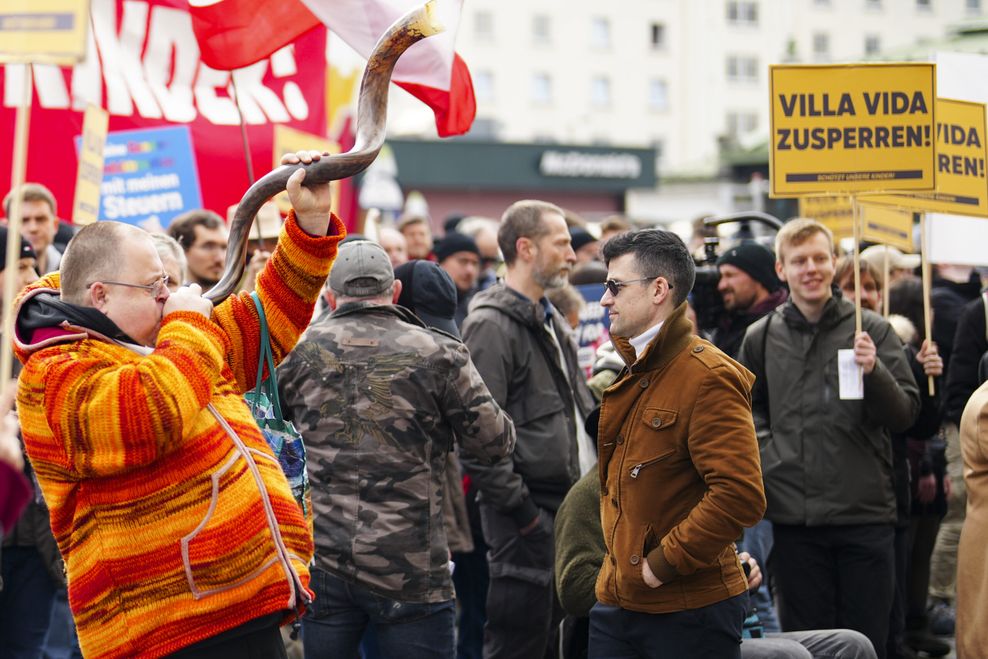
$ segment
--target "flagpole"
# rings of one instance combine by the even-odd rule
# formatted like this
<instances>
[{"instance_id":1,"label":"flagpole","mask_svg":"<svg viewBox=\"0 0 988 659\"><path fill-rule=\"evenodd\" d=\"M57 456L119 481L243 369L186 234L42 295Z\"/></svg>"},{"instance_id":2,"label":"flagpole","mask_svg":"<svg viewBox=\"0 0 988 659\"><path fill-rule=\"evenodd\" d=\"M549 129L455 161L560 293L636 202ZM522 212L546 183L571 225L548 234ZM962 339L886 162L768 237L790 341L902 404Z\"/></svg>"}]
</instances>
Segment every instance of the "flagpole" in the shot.
<instances>
[{"instance_id":1,"label":"flagpole","mask_svg":"<svg viewBox=\"0 0 988 659\"><path fill-rule=\"evenodd\" d=\"M230 71L230 77L234 100L239 119L240 129L247 170L249 185L253 185L256 179L255 178L245 121L239 100L239 93L234 72ZM261 229L260 222L255 220L253 223L259 243L259 248L263 251L267 251Z\"/></svg>"}]
</instances>

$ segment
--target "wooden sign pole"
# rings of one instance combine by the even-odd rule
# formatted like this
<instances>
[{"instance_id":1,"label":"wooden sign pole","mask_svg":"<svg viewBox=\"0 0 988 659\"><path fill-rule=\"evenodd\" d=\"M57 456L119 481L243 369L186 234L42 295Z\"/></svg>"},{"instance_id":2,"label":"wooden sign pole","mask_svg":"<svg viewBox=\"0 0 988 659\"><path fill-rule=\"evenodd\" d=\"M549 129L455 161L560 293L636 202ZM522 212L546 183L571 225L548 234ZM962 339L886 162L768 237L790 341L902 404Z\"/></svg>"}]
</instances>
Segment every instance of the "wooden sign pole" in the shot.
<instances>
[{"instance_id":1,"label":"wooden sign pole","mask_svg":"<svg viewBox=\"0 0 988 659\"><path fill-rule=\"evenodd\" d=\"M854 241L853 254L853 271L855 291L855 329L856 335L862 331L861 281L860 270L860 237L861 233L860 222L860 207L855 194L850 195L852 206L853 240Z\"/></svg>"},{"instance_id":2,"label":"wooden sign pole","mask_svg":"<svg viewBox=\"0 0 988 659\"><path fill-rule=\"evenodd\" d=\"M21 213L22 195L16 194L12 196L8 225L8 233L6 251L6 263L7 275L4 279L3 294L3 332L0 350L0 382L5 386L12 376L13 356L12 352L13 320L13 310L14 298L18 291L16 274L20 257L20 238L22 219ZM22 102L16 110L11 185L12 190L19 190L24 183L27 157L27 142L32 101L32 65L27 63L24 67L24 84Z\"/></svg>"},{"instance_id":3,"label":"wooden sign pole","mask_svg":"<svg viewBox=\"0 0 988 659\"><path fill-rule=\"evenodd\" d=\"M921 244L921 266L923 291L924 321L925 335L928 340L932 342L931 285L931 274L930 270L926 212L920 214ZM928 391L931 398L935 392L935 384L933 376L928 376Z\"/></svg>"},{"instance_id":4,"label":"wooden sign pole","mask_svg":"<svg viewBox=\"0 0 988 659\"><path fill-rule=\"evenodd\" d=\"M882 284L883 316L887 319L890 314L889 306L890 304L890 294L889 296L890 283L889 279L890 273L890 261L889 246L886 244L884 252L883 267Z\"/></svg>"}]
</instances>

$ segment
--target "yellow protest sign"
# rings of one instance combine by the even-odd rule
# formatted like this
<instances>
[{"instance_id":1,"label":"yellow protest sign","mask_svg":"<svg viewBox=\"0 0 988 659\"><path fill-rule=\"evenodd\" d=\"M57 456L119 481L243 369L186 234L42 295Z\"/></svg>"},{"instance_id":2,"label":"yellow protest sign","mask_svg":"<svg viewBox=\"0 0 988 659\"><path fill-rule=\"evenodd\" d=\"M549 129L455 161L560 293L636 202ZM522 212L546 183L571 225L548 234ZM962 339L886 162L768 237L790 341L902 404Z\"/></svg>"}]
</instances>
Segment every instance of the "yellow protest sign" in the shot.
<instances>
[{"instance_id":1,"label":"yellow protest sign","mask_svg":"<svg viewBox=\"0 0 988 659\"><path fill-rule=\"evenodd\" d=\"M97 106L89 105L85 111L80 144L78 170L72 216L72 222L76 225L86 225L97 221L100 203L100 195L104 169L104 149L107 138L109 115L107 111Z\"/></svg>"},{"instance_id":2,"label":"yellow protest sign","mask_svg":"<svg viewBox=\"0 0 988 659\"><path fill-rule=\"evenodd\" d=\"M0 63L46 63L62 65L71 65L82 60L86 51L86 38L89 21L89 0L0 0Z\"/></svg>"},{"instance_id":3,"label":"yellow protest sign","mask_svg":"<svg viewBox=\"0 0 988 659\"><path fill-rule=\"evenodd\" d=\"M913 210L903 209L880 205L860 204L861 223L861 236L863 240L887 245L895 247L904 252L915 252L913 237Z\"/></svg>"},{"instance_id":4,"label":"yellow protest sign","mask_svg":"<svg viewBox=\"0 0 988 659\"><path fill-rule=\"evenodd\" d=\"M808 196L799 198L799 216L801 217L813 219L830 229L836 241L853 236L853 207L850 197L845 195L838 195L834 196Z\"/></svg>"},{"instance_id":5,"label":"yellow protest sign","mask_svg":"<svg viewBox=\"0 0 988 659\"><path fill-rule=\"evenodd\" d=\"M809 194L907 190L934 190L935 184L934 125L935 65L930 63L903 64L801 65L775 65L770 68L771 127L770 160L771 197L789 197Z\"/></svg>"},{"instance_id":6,"label":"yellow protest sign","mask_svg":"<svg viewBox=\"0 0 988 659\"><path fill-rule=\"evenodd\" d=\"M274 127L273 167L279 167L282 155L303 150L313 150L335 154L341 151L340 145L324 137L297 130L279 124ZM286 213L292 208L286 192L282 192L274 198L281 212ZM331 183L332 201L332 211L339 213L339 183L335 181Z\"/></svg>"},{"instance_id":7,"label":"yellow protest sign","mask_svg":"<svg viewBox=\"0 0 988 659\"><path fill-rule=\"evenodd\" d=\"M865 199L870 203L882 203L922 210L962 215L988 216L988 178L986 174L986 161L988 157L988 139L986 131L986 113L984 104L947 99L936 99L936 153L937 171L935 192L888 195L870 195Z\"/></svg>"}]
</instances>

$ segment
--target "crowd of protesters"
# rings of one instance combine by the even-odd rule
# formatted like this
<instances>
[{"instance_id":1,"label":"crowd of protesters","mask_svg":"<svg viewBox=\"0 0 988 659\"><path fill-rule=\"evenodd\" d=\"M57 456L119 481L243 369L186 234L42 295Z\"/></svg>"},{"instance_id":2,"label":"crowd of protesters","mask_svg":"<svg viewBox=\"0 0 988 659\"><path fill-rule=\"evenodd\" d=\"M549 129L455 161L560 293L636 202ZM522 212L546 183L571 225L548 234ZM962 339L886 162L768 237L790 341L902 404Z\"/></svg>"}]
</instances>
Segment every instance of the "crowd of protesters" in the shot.
<instances>
[{"instance_id":1,"label":"crowd of protesters","mask_svg":"<svg viewBox=\"0 0 988 659\"><path fill-rule=\"evenodd\" d=\"M200 295L220 280L226 259L228 226L217 213L199 209L173 220L166 236L107 221L72 232L43 184L22 188L22 238L0 231L0 243L20 239L19 263L0 262L0 277L18 277L14 346L18 360L17 417L7 414L0 436L1 557L0 659L8 657L558 657L944 657L955 634L958 657L988 656L984 496L988 459L988 298L975 267L934 265L932 334L927 337L919 257L882 246L867 247L856 261L815 220L792 218L768 241L728 239L717 260L716 308L703 308L695 279L696 257L676 234L613 217L595 225L552 203L519 200L498 218L453 216L435 239L431 218L415 214L350 237L330 209L328 184L306 188L297 174L288 185L293 209L285 220L270 203L256 217L263 237L250 243L248 267L237 293L214 307ZM305 439L311 502L299 506L242 397L274 373L283 416ZM598 342L592 368L581 363L573 332L587 303L578 287L601 284L611 339ZM276 372L257 368L263 340L272 344ZM320 156L302 152L283 162L307 162Z\"/></svg>"}]
</instances>

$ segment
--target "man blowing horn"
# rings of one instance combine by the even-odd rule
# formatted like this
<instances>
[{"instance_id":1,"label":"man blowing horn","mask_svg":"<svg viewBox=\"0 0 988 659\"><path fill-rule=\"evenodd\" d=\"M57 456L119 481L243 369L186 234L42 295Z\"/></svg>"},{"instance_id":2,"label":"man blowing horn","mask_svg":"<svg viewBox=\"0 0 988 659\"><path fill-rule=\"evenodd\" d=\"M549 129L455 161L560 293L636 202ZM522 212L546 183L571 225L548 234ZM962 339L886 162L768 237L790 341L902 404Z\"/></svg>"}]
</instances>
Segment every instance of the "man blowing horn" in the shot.
<instances>
[{"instance_id":1,"label":"man blowing horn","mask_svg":"<svg viewBox=\"0 0 988 659\"><path fill-rule=\"evenodd\" d=\"M308 566L313 550L311 534L278 464L244 402L243 393L254 387L261 331L255 305L246 293L230 297L213 307L195 284L170 294L161 261L148 234L134 226L101 221L83 228L70 244L59 271L30 286L17 303L15 349L24 366L19 382L18 401L25 444L51 512L51 525L66 564L69 598L84 655L95 657L285 657L278 629L311 601ZM286 185L293 206L270 261L258 277L256 290L266 311L276 361L290 351L307 323L346 229L330 211L329 184L301 187L306 170L298 169ZM319 160L318 153L284 157L283 164Z\"/></svg>"}]
</instances>

